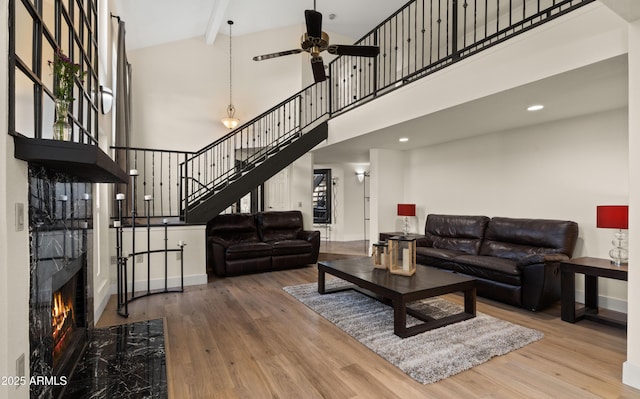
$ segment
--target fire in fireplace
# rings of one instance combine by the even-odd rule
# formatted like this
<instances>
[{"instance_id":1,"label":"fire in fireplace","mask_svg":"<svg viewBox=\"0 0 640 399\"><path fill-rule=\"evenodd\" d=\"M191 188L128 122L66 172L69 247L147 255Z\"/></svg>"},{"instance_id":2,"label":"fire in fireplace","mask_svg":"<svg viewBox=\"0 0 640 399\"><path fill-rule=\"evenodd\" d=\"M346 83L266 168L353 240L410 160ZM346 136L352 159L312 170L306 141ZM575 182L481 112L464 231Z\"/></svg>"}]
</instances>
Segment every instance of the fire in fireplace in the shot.
<instances>
[{"instance_id":1,"label":"fire in fireplace","mask_svg":"<svg viewBox=\"0 0 640 399\"><path fill-rule=\"evenodd\" d=\"M60 361L62 356L72 340L72 336L76 329L75 307L76 295L76 283L77 275L53 294L52 307L52 323L53 353L53 361L54 369L56 369Z\"/></svg>"}]
</instances>

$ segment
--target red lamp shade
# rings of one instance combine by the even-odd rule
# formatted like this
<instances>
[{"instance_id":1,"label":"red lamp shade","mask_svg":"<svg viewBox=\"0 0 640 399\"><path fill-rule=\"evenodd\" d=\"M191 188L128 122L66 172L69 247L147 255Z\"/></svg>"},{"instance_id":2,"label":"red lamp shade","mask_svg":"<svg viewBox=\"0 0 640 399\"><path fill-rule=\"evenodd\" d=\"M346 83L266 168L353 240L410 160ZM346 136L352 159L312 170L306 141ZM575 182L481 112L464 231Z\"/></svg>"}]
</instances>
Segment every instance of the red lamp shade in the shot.
<instances>
[{"instance_id":1,"label":"red lamp shade","mask_svg":"<svg viewBox=\"0 0 640 399\"><path fill-rule=\"evenodd\" d=\"M628 229L628 205L606 205L604 206L597 206L597 228L603 228Z\"/></svg>"},{"instance_id":2,"label":"red lamp shade","mask_svg":"<svg viewBox=\"0 0 640 399\"><path fill-rule=\"evenodd\" d=\"M398 204L397 207L397 215L400 216L415 216L416 214L416 205L414 204Z\"/></svg>"}]
</instances>

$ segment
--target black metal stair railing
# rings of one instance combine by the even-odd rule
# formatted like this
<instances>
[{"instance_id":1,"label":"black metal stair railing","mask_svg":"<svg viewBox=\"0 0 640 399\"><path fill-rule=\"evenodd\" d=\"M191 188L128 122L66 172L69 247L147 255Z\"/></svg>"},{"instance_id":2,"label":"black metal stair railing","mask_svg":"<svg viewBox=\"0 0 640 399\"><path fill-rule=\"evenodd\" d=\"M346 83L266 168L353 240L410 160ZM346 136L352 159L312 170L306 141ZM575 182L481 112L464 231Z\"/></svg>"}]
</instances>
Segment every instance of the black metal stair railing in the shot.
<instances>
[{"instance_id":1,"label":"black metal stair railing","mask_svg":"<svg viewBox=\"0 0 640 399\"><path fill-rule=\"evenodd\" d=\"M264 162L267 158L295 141L309 129L329 115L329 103L328 82L311 85L192 155L181 166L181 180L183 181L182 216L186 219L190 207L213 195L218 191L223 189L252 169Z\"/></svg>"}]
</instances>

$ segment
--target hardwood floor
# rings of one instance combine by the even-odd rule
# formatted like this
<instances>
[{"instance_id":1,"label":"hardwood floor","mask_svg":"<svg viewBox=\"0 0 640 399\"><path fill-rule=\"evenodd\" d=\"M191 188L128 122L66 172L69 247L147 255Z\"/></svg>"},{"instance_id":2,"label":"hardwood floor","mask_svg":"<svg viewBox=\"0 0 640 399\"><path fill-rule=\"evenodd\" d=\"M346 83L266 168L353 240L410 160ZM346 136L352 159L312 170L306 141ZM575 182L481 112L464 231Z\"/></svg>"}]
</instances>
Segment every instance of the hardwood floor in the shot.
<instances>
[{"instance_id":1,"label":"hardwood floor","mask_svg":"<svg viewBox=\"0 0 640 399\"><path fill-rule=\"evenodd\" d=\"M561 321L559 306L537 313L533 313L478 297L477 311L543 331L545 336L542 340L437 383L422 386L283 291L281 287L317 281L316 267L309 266L299 269L226 278L211 278L207 285L187 287L184 293L160 295L137 300L129 306L131 316L127 320L117 316L113 297L98 323L98 327L162 317L166 318L169 389L171 399L211 398L464 398L640 398L640 392L621 383L622 364L626 358L626 335L624 331L587 321L572 324ZM365 248L363 242L333 245L333 250L355 255ZM462 304L462 295L447 295L448 299ZM320 254L327 258L337 258L335 254Z\"/></svg>"}]
</instances>

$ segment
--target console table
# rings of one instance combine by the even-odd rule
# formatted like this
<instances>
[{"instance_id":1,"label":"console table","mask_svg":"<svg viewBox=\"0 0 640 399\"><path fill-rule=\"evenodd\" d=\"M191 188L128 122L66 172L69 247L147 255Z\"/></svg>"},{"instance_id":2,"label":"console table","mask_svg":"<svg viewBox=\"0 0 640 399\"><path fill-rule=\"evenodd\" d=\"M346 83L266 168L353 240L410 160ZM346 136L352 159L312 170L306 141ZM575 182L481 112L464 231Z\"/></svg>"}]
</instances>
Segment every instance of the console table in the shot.
<instances>
[{"instance_id":1,"label":"console table","mask_svg":"<svg viewBox=\"0 0 640 399\"><path fill-rule=\"evenodd\" d=\"M626 328L626 315L620 312L608 311L606 316L598 313L598 277L627 281L628 277L628 265L616 266L606 259L582 257L562 262L560 266L561 274L561 320L573 323L582 319L586 319L621 328ZM576 308L575 297L575 273L583 274L585 278L585 302L584 307Z\"/></svg>"}]
</instances>

